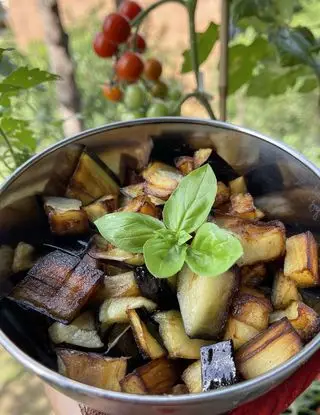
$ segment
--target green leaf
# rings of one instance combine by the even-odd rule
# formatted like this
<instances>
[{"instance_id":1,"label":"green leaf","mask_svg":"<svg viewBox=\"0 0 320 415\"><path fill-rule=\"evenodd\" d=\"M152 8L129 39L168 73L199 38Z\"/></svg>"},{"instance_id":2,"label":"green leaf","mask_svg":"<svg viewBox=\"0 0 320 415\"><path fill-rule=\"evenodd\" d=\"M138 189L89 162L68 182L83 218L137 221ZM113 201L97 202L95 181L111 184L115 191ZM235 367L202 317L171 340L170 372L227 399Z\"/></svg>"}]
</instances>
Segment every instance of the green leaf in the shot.
<instances>
[{"instance_id":1,"label":"green leaf","mask_svg":"<svg viewBox=\"0 0 320 415\"><path fill-rule=\"evenodd\" d=\"M0 61L2 58L4 53L6 52L10 52L14 50L14 48L0 48Z\"/></svg>"},{"instance_id":2,"label":"green leaf","mask_svg":"<svg viewBox=\"0 0 320 415\"><path fill-rule=\"evenodd\" d=\"M151 238L145 243L143 251L146 266L152 275L159 278L167 278L174 275L179 271L180 271L185 261L186 255L187 245L177 245L175 241L157 238Z\"/></svg>"},{"instance_id":3,"label":"green leaf","mask_svg":"<svg viewBox=\"0 0 320 415\"><path fill-rule=\"evenodd\" d=\"M14 118L6 116L6 117L1 118L1 126L10 140L12 146L20 150L27 150L29 155L33 153L36 149L36 140L33 132L30 126L28 121Z\"/></svg>"},{"instance_id":4,"label":"green leaf","mask_svg":"<svg viewBox=\"0 0 320 415\"><path fill-rule=\"evenodd\" d=\"M131 212L118 212L114 213L108 214L96 220L95 224L102 236L112 244L119 248L132 253L143 253L143 247L147 240L153 237L156 231L158 231L164 228L164 226L162 222L148 215Z\"/></svg>"},{"instance_id":5,"label":"green leaf","mask_svg":"<svg viewBox=\"0 0 320 415\"><path fill-rule=\"evenodd\" d=\"M13 85L2 83L0 83L0 93L14 92L22 89L21 88L21 87Z\"/></svg>"},{"instance_id":6,"label":"green leaf","mask_svg":"<svg viewBox=\"0 0 320 415\"><path fill-rule=\"evenodd\" d=\"M212 22L211 21L208 27L205 32L201 33L197 33L197 43L198 53L199 65L206 61L219 37L218 25ZM192 66L191 51L187 50L183 52L183 57L184 59L181 70L181 73L187 73L192 71Z\"/></svg>"},{"instance_id":7,"label":"green leaf","mask_svg":"<svg viewBox=\"0 0 320 415\"><path fill-rule=\"evenodd\" d=\"M213 223L204 223L198 230L195 237L187 251L186 261L191 270L195 273L202 276L215 277L227 271L243 254L243 250L240 241L228 231L220 228Z\"/></svg>"},{"instance_id":8,"label":"green leaf","mask_svg":"<svg viewBox=\"0 0 320 415\"><path fill-rule=\"evenodd\" d=\"M298 0L233 0L231 3L231 12L233 19L237 22L244 18L257 17L262 21L267 23L284 22L291 20L296 7L298 4Z\"/></svg>"},{"instance_id":9,"label":"green leaf","mask_svg":"<svg viewBox=\"0 0 320 415\"><path fill-rule=\"evenodd\" d=\"M302 82L299 88L298 87L298 92L303 93L308 93L312 91L318 87L318 83L316 77L306 77Z\"/></svg>"},{"instance_id":10,"label":"green leaf","mask_svg":"<svg viewBox=\"0 0 320 415\"><path fill-rule=\"evenodd\" d=\"M217 180L211 167L207 163L205 165L193 171L182 179L179 185L166 203L163 210L163 217L164 223L168 229L178 232L183 230L188 233L195 231L206 219L211 209L214 202L217 190Z\"/></svg>"},{"instance_id":11,"label":"green leaf","mask_svg":"<svg viewBox=\"0 0 320 415\"><path fill-rule=\"evenodd\" d=\"M238 44L230 47L229 52L229 94L234 93L251 79L254 70L261 60L271 56L273 52L272 48L267 40L261 37L257 37L251 44L247 46L242 44Z\"/></svg>"},{"instance_id":12,"label":"green leaf","mask_svg":"<svg viewBox=\"0 0 320 415\"><path fill-rule=\"evenodd\" d=\"M18 87L22 89L26 89L34 87L39 85L45 82L53 81L59 79L59 77L46 71L41 70L37 68L30 69L26 66L24 67L20 67L14 71L4 79L0 85L4 84Z\"/></svg>"},{"instance_id":13,"label":"green leaf","mask_svg":"<svg viewBox=\"0 0 320 415\"><path fill-rule=\"evenodd\" d=\"M285 65L294 65L299 63L303 63L313 68L317 75L320 76L320 62L313 56L312 49L314 45L314 38L309 29L301 27L294 28L286 27L281 27L270 33L270 39L276 46Z\"/></svg>"}]
</instances>

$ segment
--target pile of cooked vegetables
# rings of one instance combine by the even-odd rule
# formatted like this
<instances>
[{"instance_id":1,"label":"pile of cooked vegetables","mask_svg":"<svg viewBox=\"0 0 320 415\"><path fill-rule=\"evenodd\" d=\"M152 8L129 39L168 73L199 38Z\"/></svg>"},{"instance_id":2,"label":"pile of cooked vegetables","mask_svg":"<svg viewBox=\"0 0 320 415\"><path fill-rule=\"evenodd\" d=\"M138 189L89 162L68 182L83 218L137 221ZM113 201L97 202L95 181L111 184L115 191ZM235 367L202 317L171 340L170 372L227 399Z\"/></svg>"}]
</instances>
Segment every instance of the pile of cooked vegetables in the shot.
<instances>
[{"instance_id":1,"label":"pile of cooked vegetables","mask_svg":"<svg viewBox=\"0 0 320 415\"><path fill-rule=\"evenodd\" d=\"M320 305L317 243L311 233L307 232L287 237L285 225L277 220L270 221L255 204L244 177L239 175L212 149L203 148L163 161L151 156L148 164L139 169L127 169L123 183L98 157L83 149L76 168L68 184L64 197L43 196L41 201L53 238L36 247L22 241L14 248L4 244L0 249L2 276L20 278L8 297L27 312L32 309L48 317L48 335L57 355L57 366L60 373L74 380L103 389L138 394L182 394L206 392L259 376L290 359L320 331Z\"/></svg>"}]
</instances>

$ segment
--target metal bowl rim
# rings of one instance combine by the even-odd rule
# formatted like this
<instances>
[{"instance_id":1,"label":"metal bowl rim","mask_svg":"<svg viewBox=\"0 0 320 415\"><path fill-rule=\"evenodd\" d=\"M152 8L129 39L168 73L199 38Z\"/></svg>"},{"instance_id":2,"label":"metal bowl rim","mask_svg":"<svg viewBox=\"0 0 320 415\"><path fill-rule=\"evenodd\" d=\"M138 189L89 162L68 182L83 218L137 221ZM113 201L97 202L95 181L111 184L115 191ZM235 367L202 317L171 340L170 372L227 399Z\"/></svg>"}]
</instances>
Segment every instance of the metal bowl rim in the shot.
<instances>
[{"instance_id":1,"label":"metal bowl rim","mask_svg":"<svg viewBox=\"0 0 320 415\"><path fill-rule=\"evenodd\" d=\"M29 356L21 350L0 330L0 342L3 347L24 366L58 389L66 390L88 396L93 396L124 403L150 405L173 406L187 404L196 404L211 401L217 398L232 399L233 394L240 394L244 397L257 389L270 388L281 378L290 374L293 368L297 369L320 348L320 333L296 355L285 363L266 373L256 378L218 390L205 393L174 396L157 396L135 395L126 393L109 391L83 384L72 380L46 367ZM320 179L320 170L312 163L306 159L299 153L288 146L269 137L249 129L224 122L195 118L173 117L165 117L161 118L146 118L124 122L117 122L87 130L59 141L40 153L34 156L21 166L4 182L0 189L0 195L25 171L33 164L44 157L62 147L98 133L121 128L134 127L138 125L151 124L192 124L215 127L246 134L268 143L288 153L306 166Z\"/></svg>"}]
</instances>

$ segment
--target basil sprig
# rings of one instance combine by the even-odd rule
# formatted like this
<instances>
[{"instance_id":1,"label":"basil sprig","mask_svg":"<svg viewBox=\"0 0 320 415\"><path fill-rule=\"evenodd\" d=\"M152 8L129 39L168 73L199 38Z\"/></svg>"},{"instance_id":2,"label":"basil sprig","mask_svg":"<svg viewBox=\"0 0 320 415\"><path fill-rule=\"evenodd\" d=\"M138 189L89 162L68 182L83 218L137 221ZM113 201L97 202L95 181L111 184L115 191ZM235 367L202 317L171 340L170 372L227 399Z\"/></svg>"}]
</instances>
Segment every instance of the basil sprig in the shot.
<instances>
[{"instance_id":1,"label":"basil sprig","mask_svg":"<svg viewBox=\"0 0 320 415\"><path fill-rule=\"evenodd\" d=\"M147 268L155 277L166 278L178 273L186 262L192 271L200 275L214 277L228 270L243 254L242 247L238 239L229 232L212 223L206 222L209 213L213 205L217 191L217 181L213 171L210 166L206 164L185 176L164 206L163 215L163 222L150 216L132 212L116 212L103 216L94 222L101 235L108 241L117 247L126 251L136 253L143 253ZM191 233L197 231L192 241Z\"/></svg>"}]
</instances>

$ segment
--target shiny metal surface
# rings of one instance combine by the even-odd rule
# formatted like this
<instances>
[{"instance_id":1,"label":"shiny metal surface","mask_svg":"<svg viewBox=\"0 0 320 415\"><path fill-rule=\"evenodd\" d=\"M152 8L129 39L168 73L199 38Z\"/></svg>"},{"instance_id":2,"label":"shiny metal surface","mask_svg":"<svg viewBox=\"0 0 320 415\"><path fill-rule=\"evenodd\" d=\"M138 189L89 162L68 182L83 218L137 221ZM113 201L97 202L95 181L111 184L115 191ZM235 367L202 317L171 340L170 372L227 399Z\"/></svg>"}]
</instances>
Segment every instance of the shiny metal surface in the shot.
<instances>
[{"instance_id":1,"label":"shiny metal surface","mask_svg":"<svg viewBox=\"0 0 320 415\"><path fill-rule=\"evenodd\" d=\"M73 170L79 149L78 144L85 145L95 152L117 173L120 168L120 155L135 156L142 164L152 147L153 154L172 149L174 143L185 142L195 148L212 147L240 174L244 174L248 182L249 191L255 196L256 204L266 212L269 218L278 218L286 224L289 233L311 230L319 242L320 238L320 171L299 154L283 145L257 133L223 123L197 119L169 118L145 119L122 123L117 123L91 130L60 142L32 159L14 173L2 187L0 197L0 243L13 243L22 240L34 242L44 230L44 219L38 207L37 196L43 194L63 194L64 188ZM138 396L106 391L78 383L61 376L55 371L54 357L51 350L45 344L38 329L41 325L31 323L22 312L5 300L0 303L0 343L21 363L51 385L65 394L96 409L115 415L125 414L136 415L167 413L183 415L208 414L212 415L224 413L240 404L260 396L285 379L307 360L320 346L320 334L304 347L302 351L289 361L259 378L205 394L178 396ZM1 281L0 293L4 294L9 288L7 281Z\"/></svg>"}]
</instances>

